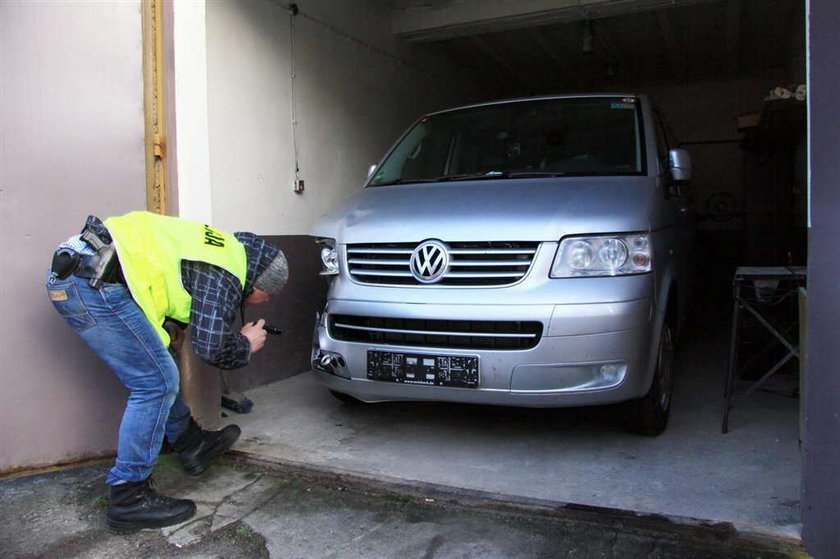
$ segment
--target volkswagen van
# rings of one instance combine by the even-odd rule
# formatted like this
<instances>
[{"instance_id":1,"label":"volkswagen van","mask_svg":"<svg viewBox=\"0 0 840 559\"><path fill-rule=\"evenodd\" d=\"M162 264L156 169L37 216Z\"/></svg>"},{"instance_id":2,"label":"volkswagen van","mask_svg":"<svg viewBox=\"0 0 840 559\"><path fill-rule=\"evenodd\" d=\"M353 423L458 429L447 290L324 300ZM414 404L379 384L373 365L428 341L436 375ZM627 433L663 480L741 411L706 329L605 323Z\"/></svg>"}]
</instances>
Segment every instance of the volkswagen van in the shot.
<instances>
[{"instance_id":1,"label":"volkswagen van","mask_svg":"<svg viewBox=\"0 0 840 559\"><path fill-rule=\"evenodd\" d=\"M414 123L371 171L364 188L318 221L314 231L330 286L325 309L317 317L311 361L316 378L339 399L352 402L431 401L535 407L587 406L619 403L633 431L654 436L662 432L668 420L673 383L672 355L687 295L685 229L688 208L684 185L691 173L689 155L677 147L645 94L619 93L534 97L479 104L427 114Z\"/></svg>"}]
</instances>

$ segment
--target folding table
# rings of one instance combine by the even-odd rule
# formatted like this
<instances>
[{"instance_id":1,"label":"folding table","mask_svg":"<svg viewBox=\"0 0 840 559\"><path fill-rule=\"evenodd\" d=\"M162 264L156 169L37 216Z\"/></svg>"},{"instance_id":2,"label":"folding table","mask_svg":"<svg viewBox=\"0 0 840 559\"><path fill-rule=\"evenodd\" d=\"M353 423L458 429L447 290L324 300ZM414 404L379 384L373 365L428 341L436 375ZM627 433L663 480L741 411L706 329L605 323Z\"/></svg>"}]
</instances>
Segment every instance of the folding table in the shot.
<instances>
[{"instance_id":1,"label":"folding table","mask_svg":"<svg viewBox=\"0 0 840 559\"><path fill-rule=\"evenodd\" d=\"M805 285L807 277L807 267L775 266L771 267L737 267L733 280L733 292L734 306L732 322L730 352L724 392L725 403L722 426L722 434L727 433L729 416L733 403L737 373L737 364L740 335L740 312L745 311L768 331L787 351L774 365L748 387L742 398L747 397L760 387L787 362L794 357L799 359L799 345L796 339L790 340L786 333L791 330L797 335L796 322L799 316L794 312L793 323L786 328L775 318L762 311L762 307L779 303L791 297L795 302L798 288Z\"/></svg>"}]
</instances>

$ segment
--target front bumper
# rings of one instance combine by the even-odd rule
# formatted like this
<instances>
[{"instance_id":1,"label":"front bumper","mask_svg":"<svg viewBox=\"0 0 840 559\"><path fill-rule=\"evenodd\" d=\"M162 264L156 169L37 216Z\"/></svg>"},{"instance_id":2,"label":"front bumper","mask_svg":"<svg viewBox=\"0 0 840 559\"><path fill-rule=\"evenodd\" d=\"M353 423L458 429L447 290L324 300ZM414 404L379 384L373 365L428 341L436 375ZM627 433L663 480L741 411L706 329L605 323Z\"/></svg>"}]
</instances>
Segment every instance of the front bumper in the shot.
<instances>
[{"instance_id":1,"label":"front bumper","mask_svg":"<svg viewBox=\"0 0 840 559\"><path fill-rule=\"evenodd\" d=\"M651 352L655 318L649 297L629 301L602 303L550 305L491 305L411 304L392 302L366 302L332 299L317 323L313 346L313 361L316 378L330 389L347 394L366 402L405 400L423 400L533 407L558 407L608 404L640 397L646 392L652 375ZM330 314L438 320L454 318L481 321L540 321L543 325L542 337L534 348L522 350L461 349L391 345L342 341L331 336L328 327ZM479 356L479 385L476 389L417 385L369 380L367 376L367 350L373 350L430 355ZM332 356L330 366L321 365L324 355Z\"/></svg>"}]
</instances>

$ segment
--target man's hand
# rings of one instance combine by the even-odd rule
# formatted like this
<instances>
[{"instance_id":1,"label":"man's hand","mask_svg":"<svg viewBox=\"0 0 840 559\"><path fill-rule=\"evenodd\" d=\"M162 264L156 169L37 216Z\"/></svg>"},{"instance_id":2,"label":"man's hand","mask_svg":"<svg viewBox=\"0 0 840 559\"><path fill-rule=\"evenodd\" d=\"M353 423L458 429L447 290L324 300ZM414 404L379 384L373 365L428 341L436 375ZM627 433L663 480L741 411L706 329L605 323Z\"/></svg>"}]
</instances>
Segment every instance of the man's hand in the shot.
<instances>
[{"instance_id":1,"label":"man's hand","mask_svg":"<svg viewBox=\"0 0 840 559\"><path fill-rule=\"evenodd\" d=\"M265 319L259 319L258 321L245 324L239 332L249 340L251 347L251 353L254 353L262 349L266 341L267 333L264 328L265 323Z\"/></svg>"}]
</instances>

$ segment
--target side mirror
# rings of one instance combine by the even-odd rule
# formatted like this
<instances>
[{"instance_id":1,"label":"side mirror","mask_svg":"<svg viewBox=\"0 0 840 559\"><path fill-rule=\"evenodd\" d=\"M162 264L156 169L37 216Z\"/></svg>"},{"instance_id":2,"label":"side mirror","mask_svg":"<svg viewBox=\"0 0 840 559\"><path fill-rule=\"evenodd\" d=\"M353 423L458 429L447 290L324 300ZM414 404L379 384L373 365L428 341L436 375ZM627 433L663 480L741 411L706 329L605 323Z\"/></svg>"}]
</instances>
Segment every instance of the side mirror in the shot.
<instances>
[{"instance_id":1,"label":"side mirror","mask_svg":"<svg viewBox=\"0 0 840 559\"><path fill-rule=\"evenodd\" d=\"M691 159L689 152L681 148L677 148L669 150L669 164L671 176L674 182L685 182L690 180L692 172Z\"/></svg>"},{"instance_id":2,"label":"side mirror","mask_svg":"<svg viewBox=\"0 0 840 559\"><path fill-rule=\"evenodd\" d=\"M371 164L368 170L368 178L371 176L376 168L377 165L375 164Z\"/></svg>"}]
</instances>

